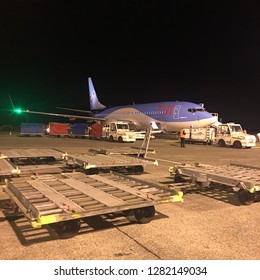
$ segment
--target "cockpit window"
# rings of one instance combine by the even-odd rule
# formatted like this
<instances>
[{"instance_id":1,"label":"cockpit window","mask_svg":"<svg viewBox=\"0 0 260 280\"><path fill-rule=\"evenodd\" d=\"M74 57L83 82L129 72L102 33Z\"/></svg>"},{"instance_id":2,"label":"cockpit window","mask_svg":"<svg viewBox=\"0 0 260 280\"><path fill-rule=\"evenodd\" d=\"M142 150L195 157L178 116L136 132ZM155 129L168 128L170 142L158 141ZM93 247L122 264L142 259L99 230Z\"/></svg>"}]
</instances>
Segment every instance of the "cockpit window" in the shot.
<instances>
[{"instance_id":1,"label":"cockpit window","mask_svg":"<svg viewBox=\"0 0 260 280\"><path fill-rule=\"evenodd\" d=\"M189 108L188 111L192 113L199 112L205 112L205 108Z\"/></svg>"}]
</instances>

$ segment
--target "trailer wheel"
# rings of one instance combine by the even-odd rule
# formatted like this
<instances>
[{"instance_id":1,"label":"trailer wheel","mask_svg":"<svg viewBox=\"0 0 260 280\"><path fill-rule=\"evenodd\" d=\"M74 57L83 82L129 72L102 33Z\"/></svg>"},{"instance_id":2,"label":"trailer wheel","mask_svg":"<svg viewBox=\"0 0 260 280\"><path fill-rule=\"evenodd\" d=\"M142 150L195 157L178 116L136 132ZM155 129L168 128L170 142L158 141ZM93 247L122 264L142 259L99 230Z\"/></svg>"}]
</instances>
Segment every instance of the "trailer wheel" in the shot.
<instances>
[{"instance_id":1,"label":"trailer wheel","mask_svg":"<svg viewBox=\"0 0 260 280\"><path fill-rule=\"evenodd\" d=\"M218 142L218 145L221 147L225 147L226 145L225 141L222 139L221 138Z\"/></svg>"},{"instance_id":2,"label":"trailer wheel","mask_svg":"<svg viewBox=\"0 0 260 280\"><path fill-rule=\"evenodd\" d=\"M155 213L155 207L153 206L149 206L147 207L139 208L134 210L134 215L138 223L143 224L149 223L154 217Z\"/></svg>"},{"instance_id":3,"label":"trailer wheel","mask_svg":"<svg viewBox=\"0 0 260 280\"><path fill-rule=\"evenodd\" d=\"M242 145L240 141L235 141L233 144L234 149L235 148L239 148L238 149L242 148Z\"/></svg>"},{"instance_id":4,"label":"trailer wheel","mask_svg":"<svg viewBox=\"0 0 260 280\"><path fill-rule=\"evenodd\" d=\"M99 169L97 168L89 168L91 169L86 169L85 172L85 174L89 175L98 174L99 173Z\"/></svg>"},{"instance_id":5,"label":"trailer wheel","mask_svg":"<svg viewBox=\"0 0 260 280\"><path fill-rule=\"evenodd\" d=\"M110 142L114 142L114 139L112 135L110 135L109 140Z\"/></svg>"},{"instance_id":6,"label":"trailer wheel","mask_svg":"<svg viewBox=\"0 0 260 280\"><path fill-rule=\"evenodd\" d=\"M174 176L174 181L175 183L186 182L186 181L177 171Z\"/></svg>"},{"instance_id":7,"label":"trailer wheel","mask_svg":"<svg viewBox=\"0 0 260 280\"><path fill-rule=\"evenodd\" d=\"M255 193L252 193L245 189L241 189L238 191L238 195L239 201L242 203L240 204L246 205L250 205L254 202L255 198Z\"/></svg>"},{"instance_id":8,"label":"trailer wheel","mask_svg":"<svg viewBox=\"0 0 260 280\"><path fill-rule=\"evenodd\" d=\"M144 171L144 167L142 165L138 165L133 167L133 172L136 174L142 174Z\"/></svg>"},{"instance_id":9,"label":"trailer wheel","mask_svg":"<svg viewBox=\"0 0 260 280\"><path fill-rule=\"evenodd\" d=\"M71 220L57 223L52 225L52 226L55 230L60 239L66 239L71 238L77 235L79 231L80 227L80 220L78 219L74 220Z\"/></svg>"}]
</instances>

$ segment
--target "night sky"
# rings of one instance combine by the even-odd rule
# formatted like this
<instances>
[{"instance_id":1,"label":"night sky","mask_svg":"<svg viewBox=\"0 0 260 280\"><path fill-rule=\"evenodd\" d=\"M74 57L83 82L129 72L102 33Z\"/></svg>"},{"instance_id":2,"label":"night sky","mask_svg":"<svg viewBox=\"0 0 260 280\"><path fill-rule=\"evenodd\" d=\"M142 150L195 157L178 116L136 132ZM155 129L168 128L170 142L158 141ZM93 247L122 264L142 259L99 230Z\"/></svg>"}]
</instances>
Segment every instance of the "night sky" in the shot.
<instances>
[{"instance_id":1,"label":"night sky","mask_svg":"<svg viewBox=\"0 0 260 280\"><path fill-rule=\"evenodd\" d=\"M100 100L104 105L111 106L160 101L188 101L198 103L203 102L208 112L217 112L224 122L232 121L240 123L251 133L260 132L260 1L165 1L139 0L96 1L10 0L0 4L0 74L1 108L0 126L7 124L16 125L25 120L25 116L13 115L9 110L11 106L8 95L11 95L16 106L31 110L64 113L55 106L69 107L89 110L87 78L91 77ZM28 121L57 121L57 118L31 115Z\"/></svg>"}]
</instances>

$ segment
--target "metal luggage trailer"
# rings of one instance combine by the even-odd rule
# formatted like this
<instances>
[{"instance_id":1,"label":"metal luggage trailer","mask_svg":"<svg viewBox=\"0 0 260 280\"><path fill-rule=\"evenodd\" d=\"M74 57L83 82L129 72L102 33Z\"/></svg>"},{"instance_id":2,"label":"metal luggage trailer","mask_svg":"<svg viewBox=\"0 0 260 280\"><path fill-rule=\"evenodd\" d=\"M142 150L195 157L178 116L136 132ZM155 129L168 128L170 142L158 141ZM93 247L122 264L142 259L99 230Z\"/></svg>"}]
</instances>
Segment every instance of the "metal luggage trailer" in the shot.
<instances>
[{"instance_id":1,"label":"metal luggage trailer","mask_svg":"<svg viewBox=\"0 0 260 280\"><path fill-rule=\"evenodd\" d=\"M227 166L213 166L201 164L196 163L196 164L181 165L177 165L173 168L170 167L170 171L174 176L174 182L186 181L190 181L194 183L198 187L204 186L208 186L212 183L216 183L225 185L233 188L234 191L238 193L238 198L241 204L248 205L252 204L255 200L256 192L260 191L260 168L256 167L235 164L231 164Z\"/></svg>"},{"instance_id":2,"label":"metal luggage trailer","mask_svg":"<svg viewBox=\"0 0 260 280\"><path fill-rule=\"evenodd\" d=\"M158 165L157 161L148 160L143 158L120 154L94 154L90 155L86 154L74 154L70 155L56 149L11 149L9 150L5 150L4 153L0 153L0 175L5 176L9 175L20 174L27 170L34 170L48 168L62 167L61 164L63 163L64 167L81 168L85 169L85 173L91 174L95 174L101 171L118 171L139 174L143 173L145 165Z\"/></svg>"},{"instance_id":3,"label":"metal luggage trailer","mask_svg":"<svg viewBox=\"0 0 260 280\"><path fill-rule=\"evenodd\" d=\"M0 152L0 181L2 181L6 178L16 176L27 173L38 172L38 170L51 169L53 170L59 168L64 167L63 159L62 157L63 153L54 149L7 149L9 150L4 150Z\"/></svg>"},{"instance_id":4,"label":"metal luggage trailer","mask_svg":"<svg viewBox=\"0 0 260 280\"><path fill-rule=\"evenodd\" d=\"M103 154L99 153L91 155L81 154L69 155L65 153L63 156L65 162L69 165L76 167L80 167L84 169L89 174L96 173L100 170L109 170L118 171L124 169L129 173L141 174L144 170L144 166L149 165L158 165L158 161L153 161L142 158L127 155L119 154Z\"/></svg>"},{"instance_id":5,"label":"metal luggage trailer","mask_svg":"<svg viewBox=\"0 0 260 280\"><path fill-rule=\"evenodd\" d=\"M118 212L122 212L126 215L134 215L137 222L142 224L150 222L154 217L155 213L155 209L154 205L161 203L168 203L178 201L182 201L182 193L173 191L169 189L162 189L146 182L139 181L117 173L108 173L89 175L79 172L70 172L72 173L50 174L42 175L38 176L22 177L6 179L4 190L10 197L13 202L30 222L31 226L37 228L46 225L53 227L60 238L69 238L75 236L80 229L80 219L93 216Z\"/></svg>"}]
</instances>

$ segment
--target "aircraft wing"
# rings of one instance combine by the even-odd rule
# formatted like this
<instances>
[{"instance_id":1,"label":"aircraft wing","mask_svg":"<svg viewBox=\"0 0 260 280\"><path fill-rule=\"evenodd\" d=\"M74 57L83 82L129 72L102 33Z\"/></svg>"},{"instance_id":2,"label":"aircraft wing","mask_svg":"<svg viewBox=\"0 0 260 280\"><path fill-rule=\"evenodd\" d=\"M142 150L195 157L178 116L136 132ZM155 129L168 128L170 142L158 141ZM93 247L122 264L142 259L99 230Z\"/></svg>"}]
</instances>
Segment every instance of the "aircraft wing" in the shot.
<instances>
[{"instance_id":1,"label":"aircraft wing","mask_svg":"<svg viewBox=\"0 0 260 280\"><path fill-rule=\"evenodd\" d=\"M61 107L55 107L59 109L71 111L80 112L91 114L94 113L92 111L82 110L69 108Z\"/></svg>"},{"instance_id":2,"label":"aircraft wing","mask_svg":"<svg viewBox=\"0 0 260 280\"><path fill-rule=\"evenodd\" d=\"M21 111L24 113L34 114L47 115L51 116L62 117L70 119L80 119L92 121L106 121L106 119L105 118L101 118L92 116L84 116L78 115L62 114L52 113L44 112L34 111L26 110Z\"/></svg>"}]
</instances>

